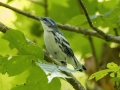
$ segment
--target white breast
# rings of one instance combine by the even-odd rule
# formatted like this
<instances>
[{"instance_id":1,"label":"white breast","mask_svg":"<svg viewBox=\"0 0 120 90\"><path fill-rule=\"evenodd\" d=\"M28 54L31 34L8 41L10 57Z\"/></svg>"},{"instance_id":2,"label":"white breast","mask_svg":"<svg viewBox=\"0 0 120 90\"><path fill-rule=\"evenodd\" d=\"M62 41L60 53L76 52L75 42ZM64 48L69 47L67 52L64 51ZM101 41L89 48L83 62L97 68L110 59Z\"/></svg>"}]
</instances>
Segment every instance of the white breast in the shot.
<instances>
[{"instance_id":1,"label":"white breast","mask_svg":"<svg viewBox=\"0 0 120 90\"><path fill-rule=\"evenodd\" d=\"M53 32L48 32L46 29L44 32L44 39L45 45L47 49L48 52L55 58L60 61L66 61L67 56L64 54L58 45L59 44L56 44L54 37L52 33Z\"/></svg>"}]
</instances>

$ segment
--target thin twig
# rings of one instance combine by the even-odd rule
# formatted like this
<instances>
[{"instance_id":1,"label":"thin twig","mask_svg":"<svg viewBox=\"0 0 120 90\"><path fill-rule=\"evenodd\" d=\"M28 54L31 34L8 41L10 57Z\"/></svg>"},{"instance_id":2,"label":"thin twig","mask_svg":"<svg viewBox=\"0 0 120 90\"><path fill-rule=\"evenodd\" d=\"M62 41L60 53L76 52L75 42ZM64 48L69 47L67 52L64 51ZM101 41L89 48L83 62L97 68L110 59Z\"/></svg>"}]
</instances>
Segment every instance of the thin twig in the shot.
<instances>
[{"instance_id":1,"label":"thin twig","mask_svg":"<svg viewBox=\"0 0 120 90\"><path fill-rule=\"evenodd\" d=\"M69 77L72 77L70 78L66 78L67 81L72 85L75 90L85 90L85 89L81 84L72 74L67 72L62 72L65 74ZM61 63L57 61L57 60L52 58L47 52L43 50L45 55L45 60L49 62L53 62L58 65L61 65ZM1 22L0 24L0 31L4 33L6 33L6 31L10 29L11 28L9 28L3 24Z\"/></svg>"},{"instance_id":2,"label":"thin twig","mask_svg":"<svg viewBox=\"0 0 120 90\"><path fill-rule=\"evenodd\" d=\"M117 90L118 86L117 85L117 81L115 81L114 84L114 89ZM115 73L115 77L117 77L117 73Z\"/></svg>"},{"instance_id":3,"label":"thin twig","mask_svg":"<svg viewBox=\"0 0 120 90\"><path fill-rule=\"evenodd\" d=\"M120 82L119 82L120 81L115 81L114 84L114 88L115 90L119 90L119 85L118 85L117 85L117 82L119 83L118 84L119 84L120 84ZM115 35L118 36L119 36L117 29L118 28L114 28ZM117 77L117 73L115 73L115 77Z\"/></svg>"},{"instance_id":4,"label":"thin twig","mask_svg":"<svg viewBox=\"0 0 120 90\"><path fill-rule=\"evenodd\" d=\"M104 39L105 38L100 35L95 31L86 29L73 26L72 26L68 24L58 24L57 22L58 27L64 30L69 31L70 31L83 34L93 36Z\"/></svg>"},{"instance_id":5,"label":"thin twig","mask_svg":"<svg viewBox=\"0 0 120 90\"><path fill-rule=\"evenodd\" d=\"M120 43L120 37L114 36L109 34L105 34L107 35L107 38L106 38L98 33L98 32L91 30L81 28L73 26L66 24L65 25L61 24L57 23L59 24L57 24L59 28L69 31L80 33L87 35L95 36L96 37L100 38L104 40L107 40L113 42ZM40 17L36 16L24 11L20 10L8 5L1 2L0 1L0 6L2 6L12 10L18 13L26 16L30 18L32 18L36 20L40 21Z\"/></svg>"},{"instance_id":6,"label":"thin twig","mask_svg":"<svg viewBox=\"0 0 120 90\"><path fill-rule=\"evenodd\" d=\"M82 1L83 0L78 0L78 1L80 4L84 12L88 22L91 28L97 32L102 36L106 39L105 40L109 41L109 36L106 34L101 30L94 26L90 18L85 6L84 5Z\"/></svg>"},{"instance_id":7,"label":"thin twig","mask_svg":"<svg viewBox=\"0 0 120 90\"><path fill-rule=\"evenodd\" d=\"M48 15L48 0L44 0L45 7L44 5L45 13L46 18Z\"/></svg>"},{"instance_id":8,"label":"thin twig","mask_svg":"<svg viewBox=\"0 0 120 90\"><path fill-rule=\"evenodd\" d=\"M104 40L107 40L113 42L120 43L120 36L116 37L118 36L109 35L111 34L105 34L108 36L107 39L100 35L100 34L93 30L90 30L86 29L73 26L66 24L65 25L61 24L57 24L59 28L69 31L70 31L83 34L93 36L100 38Z\"/></svg>"},{"instance_id":9,"label":"thin twig","mask_svg":"<svg viewBox=\"0 0 120 90\"><path fill-rule=\"evenodd\" d=\"M115 35L118 36L119 36L117 28L114 28Z\"/></svg>"},{"instance_id":10,"label":"thin twig","mask_svg":"<svg viewBox=\"0 0 120 90\"><path fill-rule=\"evenodd\" d=\"M88 37L92 51L92 53L94 57L96 64L97 67L96 68L98 71L98 61L96 53L94 44L93 40L91 36L88 36Z\"/></svg>"},{"instance_id":11,"label":"thin twig","mask_svg":"<svg viewBox=\"0 0 120 90\"><path fill-rule=\"evenodd\" d=\"M10 29L11 28L9 28L2 23L0 21L0 31L4 33L6 33L6 31Z\"/></svg>"}]
</instances>

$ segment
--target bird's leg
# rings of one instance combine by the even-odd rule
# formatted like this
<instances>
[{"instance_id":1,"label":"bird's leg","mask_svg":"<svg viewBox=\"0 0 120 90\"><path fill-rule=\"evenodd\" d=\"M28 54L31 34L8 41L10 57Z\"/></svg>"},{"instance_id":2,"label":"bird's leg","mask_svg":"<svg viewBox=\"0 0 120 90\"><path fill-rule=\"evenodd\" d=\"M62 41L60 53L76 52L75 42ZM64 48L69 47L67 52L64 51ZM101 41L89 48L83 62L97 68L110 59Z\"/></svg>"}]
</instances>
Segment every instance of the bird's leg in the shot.
<instances>
[{"instance_id":1,"label":"bird's leg","mask_svg":"<svg viewBox=\"0 0 120 90\"><path fill-rule=\"evenodd\" d=\"M66 62L63 61L59 61L63 64L62 65L66 67L67 66Z\"/></svg>"}]
</instances>

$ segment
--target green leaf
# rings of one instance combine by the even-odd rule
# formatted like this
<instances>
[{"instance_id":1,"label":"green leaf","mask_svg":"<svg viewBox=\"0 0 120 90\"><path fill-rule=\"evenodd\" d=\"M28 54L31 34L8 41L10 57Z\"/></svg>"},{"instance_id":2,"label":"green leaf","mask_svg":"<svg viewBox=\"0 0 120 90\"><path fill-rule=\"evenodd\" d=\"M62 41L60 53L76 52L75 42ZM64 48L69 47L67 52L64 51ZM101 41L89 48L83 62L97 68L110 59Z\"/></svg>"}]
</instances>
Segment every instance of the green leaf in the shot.
<instances>
[{"instance_id":1,"label":"green leaf","mask_svg":"<svg viewBox=\"0 0 120 90\"><path fill-rule=\"evenodd\" d=\"M11 89L12 90L42 90L39 85L28 85L30 84L26 85L28 84L22 84L24 85L19 85ZM45 88L44 90L46 90Z\"/></svg>"},{"instance_id":2,"label":"green leaf","mask_svg":"<svg viewBox=\"0 0 120 90\"><path fill-rule=\"evenodd\" d=\"M37 45L28 43L23 33L17 30L8 30L3 36L2 38L10 42L10 44L11 44L18 50L20 54L27 55L33 55L41 59L42 61L44 58L44 54L41 48Z\"/></svg>"},{"instance_id":3,"label":"green leaf","mask_svg":"<svg viewBox=\"0 0 120 90\"><path fill-rule=\"evenodd\" d=\"M107 65L108 70L109 69L114 69L118 68L119 69L117 64L116 64L113 62L109 63Z\"/></svg>"},{"instance_id":4,"label":"green leaf","mask_svg":"<svg viewBox=\"0 0 120 90\"><path fill-rule=\"evenodd\" d=\"M115 77L111 78L112 83L113 82L117 82L115 81L119 82L120 81L120 77Z\"/></svg>"},{"instance_id":5,"label":"green leaf","mask_svg":"<svg viewBox=\"0 0 120 90\"><path fill-rule=\"evenodd\" d=\"M37 66L35 66L31 68L29 74L29 75L26 80L26 83L19 85L18 85L11 89L12 90L60 90L61 84L59 79L57 78L55 78L51 81L53 82L48 83L47 77L45 73L44 73L42 69L41 69Z\"/></svg>"},{"instance_id":6,"label":"green leaf","mask_svg":"<svg viewBox=\"0 0 120 90\"><path fill-rule=\"evenodd\" d=\"M42 69L41 70L38 66L34 66L32 69L31 67L30 74L27 79L29 85L36 85L40 87L40 89L38 90L46 90L47 88L47 82L48 82L46 74L44 73Z\"/></svg>"},{"instance_id":7,"label":"green leaf","mask_svg":"<svg viewBox=\"0 0 120 90\"><path fill-rule=\"evenodd\" d=\"M120 29L118 28L119 26L118 21L119 23L119 19L120 11L119 13L120 7L118 6L114 8L107 12L103 14L97 15L93 15L92 14L91 19L94 24L94 25L98 26L107 27L111 28L108 30L110 31L110 29L114 30L112 29L115 28ZM87 21L86 20L86 22L87 22Z\"/></svg>"},{"instance_id":8,"label":"green leaf","mask_svg":"<svg viewBox=\"0 0 120 90\"><path fill-rule=\"evenodd\" d=\"M83 23L86 19L85 15L78 15L70 19L67 23L71 25L77 26L81 26L82 23L83 25Z\"/></svg>"},{"instance_id":9,"label":"green leaf","mask_svg":"<svg viewBox=\"0 0 120 90\"><path fill-rule=\"evenodd\" d=\"M69 20L73 17L77 15L79 15L80 11L79 13L79 6L78 6L76 1L74 0L59 0L61 1L55 0L49 0L51 1L47 1L49 2L49 7L50 5L49 10L49 17L53 18L56 22L60 22L64 23ZM70 10L75 11L74 13L70 12L72 11ZM59 13L59 17L58 19L58 15ZM60 13L61 12L63 13Z\"/></svg>"},{"instance_id":10,"label":"green leaf","mask_svg":"<svg viewBox=\"0 0 120 90\"><path fill-rule=\"evenodd\" d=\"M14 76L19 74L27 70L31 67L33 66L33 62L32 64L33 60L37 60L36 59L34 56L30 55L20 55L18 56L12 56L8 58L6 63L5 64L6 69L7 67L7 72L9 75L10 76Z\"/></svg>"},{"instance_id":11,"label":"green leaf","mask_svg":"<svg viewBox=\"0 0 120 90\"><path fill-rule=\"evenodd\" d=\"M47 78L46 74L42 71L44 70L42 70L37 66L35 66L31 68L29 74L29 75L26 80L26 83L19 85L18 85L15 87L10 90L47 90L48 87Z\"/></svg>"},{"instance_id":12,"label":"green leaf","mask_svg":"<svg viewBox=\"0 0 120 90\"><path fill-rule=\"evenodd\" d=\"M48 90L61 90L61 84L59 79L58 78L54 78L48 85Z\"/></svg>"},{"instance_id":13,"label":"green leaf","mask_svg":"<svg viewBox=\"0 0 120 90\"><path fill-rule=\"evenodd\" d=\"M120 74L119 73L120 67L116 64L112 62L110 63L108 63L107 66L108 69L99 71L93 74L89 77L89 81L90 80L94 78L97 80L98 80L105 76L110 72L111 72L110 76L113 77L115 77L115 74L118 75L116 77L119 77Z\"/></svg>"},{"instance_id":14,"label":"green leaf","mask_svg":"<svg viewBox=\"0 0 120 90\"><path fill-rule=\"evenodd\" d=\"M109 71L110 73L110 70L108 69L104 70L102 70L95 73L90 76L89 79L90 80L94 78L97 80L95 81L97 81L102 78L108 74Z\"/></svg>"},{"instance_id":15,"label":"green leaf","mask_svg":"<svg viewBox=\"0 0 120 90\"><path fill-rule=\"evenodd\" d=\"M71 72L75 72L75 70L71 70L63 66L59 66L52 64L46 64L38 63L38 64L44 71L47 75L48 79L48 82L51 82L53 78L58 77L67 78L71 78L61 72L62 71Z\"/></svg>"},{"instance_id":16,"label":"green leaf","mask_svg":"<svg viewBox=\"0 0 120 90\"><path fill-rule=\"evenodd\" d=\"M33 67L33 60L34 60L38 59L31 55L19 55L17 56L10 56L0 57L0 71L3 75L4 74L7 72L9 76L14 76L19 74L25 71L31 67L32 65Z\"/></svg>"},{"instance_id":17,"label":"green leaf","mask_svg":"<svg viewBox=\"0 0 120 90\"><path fill-rule=\"evenodd\" d=\"M115 77L115 73L111 73L110 75L111 77Z\"/></svg>"},{"instance_id":18,"label":"green leaf","mask_svg":"<svg viewBox=\"0 0 120 90\"><path fill-rule=\"evenodd\" d=\"M2 57L1 55L0 60L0 72L3 74L5 74L7 70L5 63L9 60L8 59L9 56Z\"/></svg>"},{"instance_id":19,"label":"green leaf","mask_svg":"<svg viewBox=\"0 0 120 90\"><path fill-rule=\"evenodd\" d=\"M118 70L117 75L117 77L120 77L120 70ZM119 66L119 68L120 68L120 67Z\"/></svg>"}]
</instances>

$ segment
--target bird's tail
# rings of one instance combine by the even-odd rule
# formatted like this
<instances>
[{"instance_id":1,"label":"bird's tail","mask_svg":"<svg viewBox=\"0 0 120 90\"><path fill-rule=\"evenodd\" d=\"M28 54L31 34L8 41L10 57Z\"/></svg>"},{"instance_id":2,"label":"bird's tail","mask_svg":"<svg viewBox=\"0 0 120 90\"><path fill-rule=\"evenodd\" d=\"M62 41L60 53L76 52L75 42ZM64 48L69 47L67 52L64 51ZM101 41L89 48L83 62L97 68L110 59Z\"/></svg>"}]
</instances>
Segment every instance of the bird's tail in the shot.
<instances>
[{"instance_id":1,"label":"bird's tail","mask_svg":"<svg viewBox=\"0 0 120 90\"><path fill-rule=\"evenodd\" d=\"M72 58L74 59L74 65L73 65L75 69L75 70L79 71L83 72L81 71L86 70L86 67L79 62L76 58L77 57Z\"/></svg>"}]
</instances>

